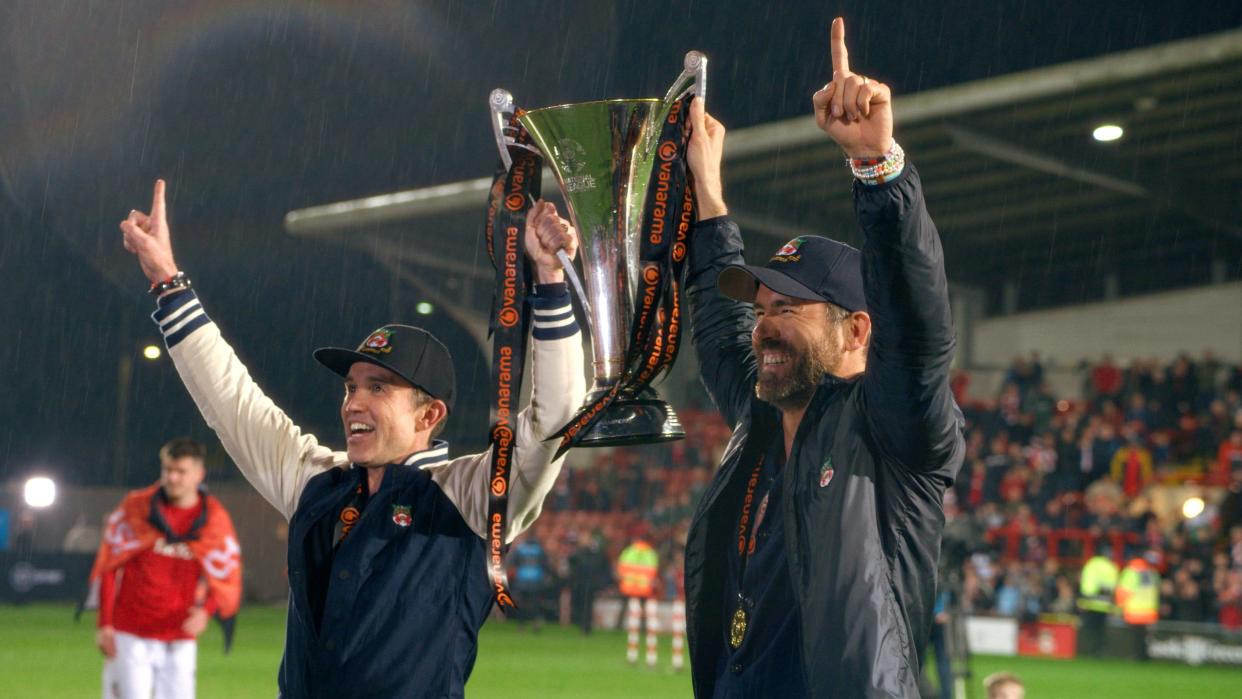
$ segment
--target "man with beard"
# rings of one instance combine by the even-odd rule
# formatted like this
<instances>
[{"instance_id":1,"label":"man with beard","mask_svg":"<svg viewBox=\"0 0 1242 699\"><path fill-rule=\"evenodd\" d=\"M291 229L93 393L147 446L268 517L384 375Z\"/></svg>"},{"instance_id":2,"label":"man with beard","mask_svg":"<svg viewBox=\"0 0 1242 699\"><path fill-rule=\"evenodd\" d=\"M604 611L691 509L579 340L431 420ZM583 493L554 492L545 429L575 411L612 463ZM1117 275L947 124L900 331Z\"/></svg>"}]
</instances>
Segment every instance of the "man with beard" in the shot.
<instances>
[{"instance_id":1,"label":"man with beard","mask_svg":"<svg viewBox=\"0 0 1242 699\"><path fill-rule=\"evenodd\" d=\"M344 380L340 414L347 450L335 452L301 429L260 389L203 308L173 259L165 210L164 181L157 181L150 215L134 211L120 224L126 249L134 253L159 299L154 316L187 390L247 481L289 520L287 561L290 596L284 654L278 678L281 697L461 697L476 657L478 633L492 606L494 591L487 574L491 451L449 458L447 443L436 438L453 409L457 389L449 350L422 328L391 324L375 330L355 348L320 348L313 357ZM530 403L512 422L517 445L512 453L505 542L510 542L535 520L562 466L553 434L570 419L585 395L582 347L556 251L576 254L576 234L550 203L540 201L528 214L525 248L534 268Z\"/></svg>"},{"instance_id":2,"label":"man with beard","mask_svg":"<svg viewBox=\"0 0 1242 699\"><path fill-rule=\"evenodd\" d=\"M734 433L721 464L693 519L684 558L694 693L699 697L914 697L932 619L943 518L942 497L963 462L962 416L952 398L949 377L954 341L940 239L924 205L918 174L893 140L889 87L849 70L841 18L831 29L833 80L812 99L818 125L845 151L855 176L855 207L865 240L861 251L827 238L804 236L787 243L762 266L744 265L739 229L726 215L719 170L725 129L694 102L689 156L699 209L687 279L693 336L704 383Z\"/></svg>"}]
</instances>

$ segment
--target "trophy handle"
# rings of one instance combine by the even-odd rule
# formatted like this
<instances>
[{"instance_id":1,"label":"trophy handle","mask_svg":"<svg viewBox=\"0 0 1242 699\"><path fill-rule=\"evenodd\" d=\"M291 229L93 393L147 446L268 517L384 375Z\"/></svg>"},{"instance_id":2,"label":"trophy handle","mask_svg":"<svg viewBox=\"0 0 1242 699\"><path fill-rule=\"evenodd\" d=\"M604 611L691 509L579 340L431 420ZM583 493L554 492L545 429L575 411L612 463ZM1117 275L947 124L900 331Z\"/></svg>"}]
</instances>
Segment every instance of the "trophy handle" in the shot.
<instances>
[{"instance_id":1,"label":"trophy handle","mask_svg":"<svg viewBox=\"0 0 1242 699\"><path fill-rule=\"evenodd\" d=\"M663 100L666 104L680 99L686 95L692 93L705 103L707 91L707 69L708 59L701 51L693 50L686 53L683 62L683 71L674 81L667 92Z\"/></svg>"},{"instance_id":2,"label":"trophy handle","mask_svg":"<svg viewBox=\"0 0 1242 699\"><path fill-rule=\"evenodd\" d=\"M501 160L506 170L512 168L512 158L509 152L510 147L524 148L542 157L542 153L537 147L516 142L512 134L515 128L510 121L516 110L512 94L501 87L493 90L489 96L489 104L492 126ZM576 270L564 249L557 251L556 255L561 264L568 280L576 292L581 303L587 314L592 312L584 286Z\"/></svg>"},{"instance_id":3,"label":"trophy handle","mask_svg":"<svg viewBox=\"0 0 1242 699\"><path fill-rule=\"evenodd\" d=\"M516 111L512 94L500 87L492 91L489 96L489 104L492 126L501 160L507 171L512 165L512 159L509 153L509 147L519 147L539 155L543 155L536 147L517 142L512 133L515 128L511 123L512 116Z\"/></svg>"},{"instance_id":4,"label":"trophy handle","mask_svg":"<svg viewBox=\"0 0 1242 699\"><path fill-rule=\"evenodd\" d=\"M683 60L683 71L674 81L664 96L655 123L658 123L668 116L674 104L688 94L692 93L705 104L707 89L707 58L701 51L693 50L686 53ZM655 146L655 142L659 137L659 129L650 129L644 142L644 150L649 152Z\"/></svg>"}]
</instances>

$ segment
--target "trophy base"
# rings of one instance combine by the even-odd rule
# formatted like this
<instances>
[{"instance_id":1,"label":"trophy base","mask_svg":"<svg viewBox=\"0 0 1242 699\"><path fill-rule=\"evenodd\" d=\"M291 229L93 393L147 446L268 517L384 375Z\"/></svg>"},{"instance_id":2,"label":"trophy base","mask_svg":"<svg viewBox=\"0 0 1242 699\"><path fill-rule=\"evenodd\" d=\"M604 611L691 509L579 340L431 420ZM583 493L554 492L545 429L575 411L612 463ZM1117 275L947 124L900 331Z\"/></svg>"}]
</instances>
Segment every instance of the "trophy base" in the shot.
<instances>
[{"instance_id":1,"label":"trophy base","mask_svg":"<svg viewBox=\"0 0 1242 699\"><path fill-rule=\"evenodd\" d=\"M673 408L667 403L658 399L652 391L645 391L637 397L619 396L581 439L577 446L584 447L604 447L659 443L684 439L685 432ZM594 399L588 396L588 404Z\"/></svg>"}]
</instances>

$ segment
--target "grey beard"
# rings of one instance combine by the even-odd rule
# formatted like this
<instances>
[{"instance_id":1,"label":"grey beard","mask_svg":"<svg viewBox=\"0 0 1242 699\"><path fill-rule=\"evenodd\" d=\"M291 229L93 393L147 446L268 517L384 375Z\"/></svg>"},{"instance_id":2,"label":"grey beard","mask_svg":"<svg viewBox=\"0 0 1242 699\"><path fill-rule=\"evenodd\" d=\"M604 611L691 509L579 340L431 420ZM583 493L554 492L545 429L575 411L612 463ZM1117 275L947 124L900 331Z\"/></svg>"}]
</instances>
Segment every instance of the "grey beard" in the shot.
<instances>
[{"instance_id":1,"label":"grey beard","mask_svg":"<svg viewBox=\"0 0 1242 699\"><path fill-rule=\"evenodd\" d=\"M782 410L796 410L806 407L819 383L828 372L826 357L822 356L831 354L830 348L824 348L819 352L812 351L806 354L799 354L794 357L793 369L787 378L779 379L772 377L765 378L761 371L755 388L756 397Z\"/></svg>"}]
</instances>

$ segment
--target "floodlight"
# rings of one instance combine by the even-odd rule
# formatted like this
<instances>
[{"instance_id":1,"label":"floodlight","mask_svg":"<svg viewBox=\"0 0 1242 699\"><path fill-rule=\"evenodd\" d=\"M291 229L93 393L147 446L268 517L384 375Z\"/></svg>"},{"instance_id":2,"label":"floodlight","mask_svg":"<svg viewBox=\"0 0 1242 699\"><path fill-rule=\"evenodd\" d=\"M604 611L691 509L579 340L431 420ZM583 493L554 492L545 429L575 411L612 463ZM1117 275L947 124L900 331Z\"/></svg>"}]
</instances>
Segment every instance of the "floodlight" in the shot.
<instances>
[{"instance_id":1,"label":"floodlight","mask_svg":"<svg viewBox=\"0 0 1242 699\"><path fill-rule=\"evenodd\" d=\"M40 509L48 507L54 503L56 496L56 486L53 480L46 477L39 476L27 479L24 489L24 497L26 504L30 507Z\"/></svg>"},{"instance_id":2,"label":"floodlight","mask_svg":"<svg viewBox=\"0 0 1242 699\"><path fill-rule=\"evenodd\" d=\"M1111 142L1120 139L1124 134L1124 130L1122 126L1115 124L1103 124L1096 127L1092 133L1094 139L1101 142Z\"/></svg>"}]
</instances>

